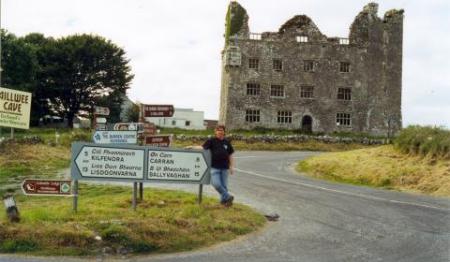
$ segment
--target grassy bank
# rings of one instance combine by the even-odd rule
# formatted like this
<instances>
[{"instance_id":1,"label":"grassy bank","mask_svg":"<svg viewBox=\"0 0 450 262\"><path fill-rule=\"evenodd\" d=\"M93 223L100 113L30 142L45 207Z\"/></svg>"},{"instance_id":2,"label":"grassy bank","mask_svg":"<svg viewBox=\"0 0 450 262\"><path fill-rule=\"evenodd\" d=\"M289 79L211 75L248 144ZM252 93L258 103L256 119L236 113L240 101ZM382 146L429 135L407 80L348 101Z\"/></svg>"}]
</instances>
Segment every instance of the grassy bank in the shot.
<instances>
[{"instance_id":1,"label":"grassy bank","mask_svg":"<svg viewBox=\"0 0 450 262\"><path fill-rule=\"evenodd\" d=\"M395 147L402 152L408 154L434 158L446 159L450 160L450 130L442 129L444 128L425 126L409 126L401 131L399 135L395 140Z\"/></svg>"},{"instance_id":2,"label":"grassy bank","mask_svg":"<svg viewBox=\"0 0 450 262\"><path fill-rule=\"evenodd\" d=\"M382 146L374 148L362 149L353 151L334 153L329 153L314 157L301 162L297 165L297 170L308 174L315 177L340 182L386 188L404 191L416 192L438 196L450 196L450 160L442 158L425 157L418 155L405 154L397 150L392 146Z\"/></svg>"},{"instance_id":3,"label":"grassy bank","mask_svg":"<svg viewBox=\"0 0 450 262\"><path fill-rule=\"evenodd\" d=\"M49 255L80 255L125 254L173 252L189 250L233 239L239 236L253 231L263 226L266 218L247 207L237 204L230 208L225 208L218 204L216 199L205 198L201 206L196 203L196 195L175 191L149 189L145 191L144 200L138 204L136 212L131 211L131 189L124 187L81 185L80 189L79 212L74 214L71 210L71 198L18 196L17 200L22 220L19 224L11 224L7 222L4 212L0 212L0 252L24 252L28 254Z\"/></svg>"}]
</instances>

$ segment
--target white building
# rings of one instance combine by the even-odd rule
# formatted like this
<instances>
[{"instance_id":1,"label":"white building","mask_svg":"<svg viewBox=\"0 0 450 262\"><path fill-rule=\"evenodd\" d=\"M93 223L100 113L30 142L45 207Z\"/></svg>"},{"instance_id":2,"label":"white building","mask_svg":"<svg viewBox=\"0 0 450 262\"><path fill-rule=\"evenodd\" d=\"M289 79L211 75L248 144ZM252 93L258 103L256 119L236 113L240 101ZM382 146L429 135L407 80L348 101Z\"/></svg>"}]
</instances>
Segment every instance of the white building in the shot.
<instances>
[{"instance_id":1,"label":"white building","mask_svg":"<svg viewBox=\"0 0 450 262\"><path fill-rule=\"evenodd\" d=\"M195 111L192 109L179 108L175 108L174 113L172 117L150 117L152 118L147 117L146 120L153 123L158 126L162 127L175 128L188 129L203 130L207 128L204 124L204 111Z\"/></svg>"}]
</instances>

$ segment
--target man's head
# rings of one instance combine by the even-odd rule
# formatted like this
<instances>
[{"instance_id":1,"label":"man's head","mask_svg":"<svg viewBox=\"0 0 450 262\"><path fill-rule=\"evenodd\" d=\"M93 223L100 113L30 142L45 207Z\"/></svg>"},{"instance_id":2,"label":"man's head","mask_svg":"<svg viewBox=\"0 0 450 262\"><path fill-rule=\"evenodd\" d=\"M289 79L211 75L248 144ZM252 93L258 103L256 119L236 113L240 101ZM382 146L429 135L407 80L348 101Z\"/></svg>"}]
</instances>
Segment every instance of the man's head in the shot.
<instances>
[{"instance_id":1,"label":"man's head","mask_svg":"<svg viewBox=\"0 0 450 262\"><path fill-rule=\"evenodd\" d=\"M225 126L223 125L217 125L215 128L215 137L222 140L224 138L225 134Z\"/></svg>"}]
</instances>

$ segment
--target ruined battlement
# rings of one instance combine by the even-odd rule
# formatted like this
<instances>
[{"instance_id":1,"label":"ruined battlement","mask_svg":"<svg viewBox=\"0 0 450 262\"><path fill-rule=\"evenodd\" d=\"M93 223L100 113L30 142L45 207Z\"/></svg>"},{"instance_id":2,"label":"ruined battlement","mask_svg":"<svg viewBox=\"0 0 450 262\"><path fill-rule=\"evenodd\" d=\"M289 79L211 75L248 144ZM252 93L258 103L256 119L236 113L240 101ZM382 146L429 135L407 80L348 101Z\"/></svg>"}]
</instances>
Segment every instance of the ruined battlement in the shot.
<instances>
[{"instance_id":1,"label":"ruined battlement","mask_svg":"<svg viewBox=\"0 0 450 262\"><path fill-rule=\"evenodd\" d=\"M381 135L390 135L401 128L401 80L402 68L403 10L389 10L382 19L378 15L378 3L368 3L355 18L346 37L326 37L308 15L297 15L288 20L275 32L252 33L248 25L249 17L246 10L237 1L231 1L227 11L225 34L225 45L222 55L222 75L220 121L232 129L250 129L256 127L291 129L302 129L306 131L323 132L347 131L364 132Z\"/></svg>"}]
</instances>

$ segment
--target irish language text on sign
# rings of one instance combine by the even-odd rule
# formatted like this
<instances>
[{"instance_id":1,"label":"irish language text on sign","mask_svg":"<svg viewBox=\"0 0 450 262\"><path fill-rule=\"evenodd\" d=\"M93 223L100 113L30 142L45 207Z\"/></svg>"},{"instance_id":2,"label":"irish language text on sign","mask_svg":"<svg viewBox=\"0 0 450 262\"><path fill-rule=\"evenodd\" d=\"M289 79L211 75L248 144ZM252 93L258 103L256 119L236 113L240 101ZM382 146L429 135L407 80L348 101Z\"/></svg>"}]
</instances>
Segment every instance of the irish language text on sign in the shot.
<instances>
[{"instance_id":1,"label":"irish language text on sign","mask_svg":"<svg viewBox=\"0 0 450 262\"><path fill-rule=\"evenodd\" d=\"M106 178L121 179L142 180L144 177L144 150L134 149L114 148L112 147L82 146L74 161L80 176L86 178ZM78 151L75 144L72 149L72 154L75 155L73 151ZM72 171L72 176L74 175Z\"/></svg>"},{"instance_id":2,"label":"irish language text on sign","mask_svg":"<svg viewBox=\"0 0 450 262\"><path fill-rule=\"evenodd\" d=\"M137 142L137 131L96 131L93 136L93 139L94 143L105 144L136 144Z\"/></svg>"},{"instance_id":3,"label":"irish language text on sign","mask_svg":"<svg viewBox=\"0 0 450 262\"><path fill-rule=\"evenodd\" d=\"M201 181L208 167L206 161L201 152L189 151L184 152L164 151L156 151L149 150L148 155L148 180L175 181Z\"/></svg>"},{"instance_id":4,"label":"irish language text on sign","mask_svg":"<svg viewBox=\"0 0 450 262\"><path fill-rule=\"evenodd\" d=\"M0 87L0 126L10 127L17 128L25 129L29 129L29 125L31 105L31 93L8 89Z\"/></svg>"}]
</instances>

